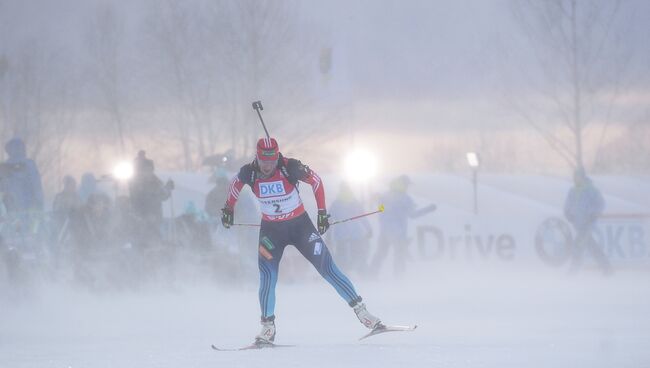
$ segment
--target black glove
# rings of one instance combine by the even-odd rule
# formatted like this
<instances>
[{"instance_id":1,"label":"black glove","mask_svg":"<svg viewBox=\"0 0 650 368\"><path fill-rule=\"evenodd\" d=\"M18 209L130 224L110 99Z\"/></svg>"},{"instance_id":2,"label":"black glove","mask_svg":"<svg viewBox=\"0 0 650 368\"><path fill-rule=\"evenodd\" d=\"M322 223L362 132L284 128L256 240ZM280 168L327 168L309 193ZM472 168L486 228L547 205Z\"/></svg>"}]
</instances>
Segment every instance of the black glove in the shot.
<instances>
[{"instance_id":1,"label":"black glove","mask_svg":"<svg viewBox=\"0 0 650 368\"><path fill-rule=\"evenodd\" d=\"M330 225L329 220L330 215L328 214L327 214L326 210L318 210L317 223L317 227L320 234L323 235L328 229Z\"/></svg>"},{"instance_id":2,"label":"black glove","mask_svg":"<svg viewBox=\"0 0 650 368\"><path fill-rule=\"evenodd\" d=\"M227 207L223 207L222 212L221 221L224 227L228 229L229 228L233 225L234 219L234 213L233 209Z\"/></svg>"}]
</instances>

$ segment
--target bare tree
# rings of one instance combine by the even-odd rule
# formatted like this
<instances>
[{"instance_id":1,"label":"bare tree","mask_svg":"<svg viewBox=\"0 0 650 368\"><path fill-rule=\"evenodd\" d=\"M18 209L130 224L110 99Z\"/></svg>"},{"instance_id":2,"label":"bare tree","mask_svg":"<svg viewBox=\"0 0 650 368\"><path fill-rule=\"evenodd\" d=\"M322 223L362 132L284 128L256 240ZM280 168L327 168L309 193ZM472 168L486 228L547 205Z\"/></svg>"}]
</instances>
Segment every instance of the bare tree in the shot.
<instances>
[{"instance_id":1,"label":"bare tree","mask_svg":"<svg viewBox=\"0 0 650 368\"><path fill-rule=\"evenodd\" d=\"M235 93L234 101L239 108L238 114L234 120L230 130L233 135L232 141L245 152L249 152L251 146L260 135L260 130L250 106L251 101L259 98L265 101L265 105L272 108L274 120L272 134L279 135L299 141L308 136L314 137L319 128L327 125L304 121L306 115L315 121L317 115L313 110L311 115L305 112L313 103L314 95L310 88L313 78L317 79L318 64L320 51L316 36L310 29L300 24L299 13L300 3L293 1L257 1L251 0L235 1L221 1L221 10L227 13L229 57L224 60L226 73L230 78L226 83Z\"/></svg>"},{"instance_id":2,"label":"bare tree","mask_svg":"<svg viewBox=\"0 0 650 368\"><path fill-rule=\"evenodd\" d=\"M165 89L169 91L170 105L175 107L178 117L173 125L183 149L185 169L192 168L195 162L194 155L199 160L218 149L235 147L237 154L248 153L261 131L256 116L251 108L251 101L262 99L266 107L271 107L272 133L293 137L313 136L322 124L311 124L303 117L308 116L311 121L318 121L318 113L306 114L307 107L313 103L314 95L310 90L318 76L317 65L319 54L308 28L301 28L299 22L298 3L289 1L255 1L243 0L197 1L181 3L172 1L158 2L146 22L151 49L162 67L161 74Z\"/></svg>"},{"instance_id":3,"label":"bare tree","mask_svg":"<svg viewBox=\"0 0 650 368\"><path fill-rule=\"evenodd\" d=\"M206 21L202 11L202 4L198 2L190 2L162 1L155 4L151 9L151 13L145 22L150 49L161 67L161 79L166 90L177 115L172 125L182 146L183 153L184 169L192 169L195 163L193 146L197 146L198 163L207 155L214 152L215 146L220 137L220 131L216 126L214 111L216 107L214 96L221 88L215 76L220 66L210 64L206 57L209 52L208 47L219 47L223 44L219 40L206 41L205 36ZM222 37L222 31L212 36L217 38Z\"/></svg>"},{"instance_id":4,"label":"bare tree","mask_svg":"<svg viewBox=\"0 0 650 368\"><path fill-rule=\"evenodd\" d=\"M584 139L586 127L596 120L603 126L609 125L613 105L622 93L623 76L630 54L621 40L617 22L621 7L621 1L535 0L517 0L512 3L513 14L526 39L534 50L541 77L535 82L530 83L538 92L535 103L514 104L517 111L547 142L557 152L572 166L584 165L585 148ZM559 120L564 130L556 128Z\"/></svg>"},{"instance_id":5,"label":"bare tree","mask_svg":"<svg viewBox=\"0 0 650 368\"><path fill-rule=\"evenodd\" d=\"M128 133L128 125L125 115L124 97L126 93L125 82L126 76L122 66L125 33L123 19L119 17L114 7L107 5L99 7L87 26L85 44L90 61L89 67L91 78L101 97L103 107L110 117L111 127L115 130L121 153L124 154L126 150L126 137Z\"/></svg>"},{"instance_id":6,"label":"bare tree","mask_svg":"<svg viewBox=\"0 0 650 368\"><path fill-rule=\"evenodd\" d=\"M44 179L51 183L57 179L53 176L60 175L63 147L74 126L75 109L71 103L74 90L68 81L72 77L60 66L66 64L60 53L46 51L43 45L32 40L24 43L21 49L13 53L11 57L3 55L0 59L0 139L3 143L12 137L20 137L26 142L30 157L36 161Z\"/></svg>"}]
</instances>

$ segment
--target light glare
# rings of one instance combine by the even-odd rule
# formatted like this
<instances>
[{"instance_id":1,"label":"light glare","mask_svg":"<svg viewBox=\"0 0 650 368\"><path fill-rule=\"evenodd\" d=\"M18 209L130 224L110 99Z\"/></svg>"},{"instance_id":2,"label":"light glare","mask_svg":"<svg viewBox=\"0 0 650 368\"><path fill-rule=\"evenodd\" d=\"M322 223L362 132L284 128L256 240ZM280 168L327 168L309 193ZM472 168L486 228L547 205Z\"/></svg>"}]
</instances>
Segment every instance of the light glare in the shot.
<instances>
[{"instance_id":1,"label":"light glare","mask_svg":"<svg viewBox=\"0 0 650 368\"><path fill-rule=\"evenodd\" d=\"M378 164L377 158L370 152L363 150L357 150L348 154L344 162L345 174L350 182L363 182L369 180L377 174Z\"/></svg>"},{"instance_id":2,"label":"light glare","mask_svg":"<svg viewBox=\"0 0 650 368\"><path fill-rule=\"evenodd\" d=\"M478 167L480 163L479 161L478 154L474 152L468 152L466 155L469 166L473 168L477 168Z\"/></svg>"},{"instance_id":3,"label":"light glare","mask_svg":"<svg viewBox=\"0 0 650 368\"><path fill-rule=\"evenodd\" d=\"M117 180L124 181L131 179L134 173L134 169L132 163L128 162L124 161L126 162L121 162L116 165L113 171L113 175Z\"/></svg>"}]
</instances>

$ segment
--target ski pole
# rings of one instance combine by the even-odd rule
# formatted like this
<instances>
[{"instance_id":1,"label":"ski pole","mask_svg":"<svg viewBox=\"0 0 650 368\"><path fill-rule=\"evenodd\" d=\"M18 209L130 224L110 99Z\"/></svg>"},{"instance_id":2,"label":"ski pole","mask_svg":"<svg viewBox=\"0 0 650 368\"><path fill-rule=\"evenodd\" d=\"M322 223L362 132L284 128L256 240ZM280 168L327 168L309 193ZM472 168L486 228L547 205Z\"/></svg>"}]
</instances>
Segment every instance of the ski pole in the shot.
<instances>
[{"instance_id":1,"label":"ski pole","mask_svg":"<svg viewBox=\"0 0 650 368\"><path fill-rule=\"evenodd\" d=\"M381 212L384 212L384 206L382 203L378 208L378 210L376 211L371 212L359 215L345 219L336 221L330 223L330 226L333 225L353 220Z\"/></svg>"},{"instance_id":2,"label":"ski pole","mask_svg":"<svg viewBox=\"0 0 650 368\"><path fill-rule=\"evenodd\" d=\"M262 226L260 224L242 223L234 223L230 226L236 226L253 227L258 227Z\"/></svg>"},{"instance_id":3,"label":"ski pole","mask_svg":"<svg viewBox=\"0 0 650 368\"><path fill-rule=\"evenodd\" d=\"M330 226L333 225L353 220L371 215L382 212L384 212L385 209L383 204L379 206L378 210L372 212L366 213L345 219L336 221L330 223ZM260 224L242 223L235 223L230 226L241 226L254 227L258 227L262 226Z\"/></svg>"}]
</instances>

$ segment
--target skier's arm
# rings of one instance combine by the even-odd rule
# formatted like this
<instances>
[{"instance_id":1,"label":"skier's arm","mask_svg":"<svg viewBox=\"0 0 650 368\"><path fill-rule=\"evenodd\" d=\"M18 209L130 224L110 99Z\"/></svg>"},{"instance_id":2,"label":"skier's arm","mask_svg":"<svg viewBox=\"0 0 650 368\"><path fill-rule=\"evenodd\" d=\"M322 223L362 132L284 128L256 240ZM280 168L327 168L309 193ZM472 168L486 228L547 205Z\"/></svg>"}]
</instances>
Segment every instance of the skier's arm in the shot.
<instances>
[{"instance_id":1,"label":"skier's arm","mask_svg":"<svg viewBox=\"0 0 650 368\"><path fill-rule=\"evenodd\" d=\"M234 207L238 199L240 193L245 183L236 176L231 182L229 186L228 195L225 203L225 207L230 209L234 209Z\"/></svg>"},{"instance_id":2,"label":"skier's arm","mask_svg":"<svg viewBox=\"0 0 650 368\"><path fill-rule=\"evenodd\" d=\"M302 164L299 160L293 159L287 159L286 164L289 175L297 179L310 185L311 186L316 200L317 206L319 211L326 211L327 205L326 207L324 189L321 178L312 170L306 165Z\"/></svg>"},{"instance_id":3,"label":"skier's arm","mask_svg":"<svg viewBox=\"0 0 650 368\"><path fill-rule=\"evenodd\" d=\"M317 226L318 230L321 235L325 233L329 227L329 216L327 213L324 189L321 178L312 170L308 166L304 165L299 161L294 159L287 159L287 168L289 175L310 185L315 197L318 210L317 221Z\"/></svg>"},{"instance_id":4,"label":"skier's arm","mask_svg":"<svg viewBox=\"0 0 650 368\"><path fill-rule=\"evenodd\" d=\"M229 186L228 196L224 207L222 210L221 222L225 228L229 228L233 225L234 221L234 207L238 199L240 192L244 185L244 183L237 175L232 181Z\"/></svg>"},{"instance_id":5,"label":"skier's arm","mask_svg":"<svg viewBox=\"0 0 650 368\"><path fill-rule=\"evenodd\" d=\"M321 178L312 170L307 167L307 174L301 181L311 185L316 201L318 210L326 211L326 206L324 189Z\"/></svg>"}]
</instances>

